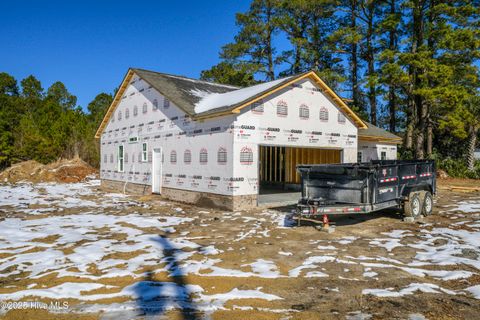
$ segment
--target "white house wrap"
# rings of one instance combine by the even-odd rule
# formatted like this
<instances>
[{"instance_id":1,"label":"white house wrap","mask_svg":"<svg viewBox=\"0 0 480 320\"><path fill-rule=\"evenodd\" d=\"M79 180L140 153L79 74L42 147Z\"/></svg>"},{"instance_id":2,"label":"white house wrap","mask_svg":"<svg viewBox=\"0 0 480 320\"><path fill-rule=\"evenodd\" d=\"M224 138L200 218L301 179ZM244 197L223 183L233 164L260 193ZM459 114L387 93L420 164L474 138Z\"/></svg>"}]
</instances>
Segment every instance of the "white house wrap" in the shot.
<instances>
[{"instance_id":1,"label":"white house wrap","mask_svg":"<svg viewBox=\"0 0 480 320\"><path fill-rule=\"evenodd\" d=\"M295 188L300 180L294 168L298 163L323 163L369 161L373 159L395 159L398 137L361 120L348 107L313 71L246 88L239 88L138 69L129 69L115 98L97 132L101 147L101 177L104 187L113 187L145 193L158 193L175 200L234 209L253 207L257 205L257 199L261 188Z\"/></svg>"}]
</instances>

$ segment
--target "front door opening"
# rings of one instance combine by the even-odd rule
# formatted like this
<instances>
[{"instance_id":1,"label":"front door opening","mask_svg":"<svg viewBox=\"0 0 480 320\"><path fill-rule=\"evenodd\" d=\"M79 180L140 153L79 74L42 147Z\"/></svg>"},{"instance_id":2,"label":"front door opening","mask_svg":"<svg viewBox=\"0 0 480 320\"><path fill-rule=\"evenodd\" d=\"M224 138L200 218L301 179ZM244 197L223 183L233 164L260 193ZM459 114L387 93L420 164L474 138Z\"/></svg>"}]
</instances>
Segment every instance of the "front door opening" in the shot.
<instances>
[{"instance_id":1,"label":"front door opening","mask_svg":"<svg viewBox=\"0 0 480 320\"><path fill-rule=\"evenodd\" d=\"M162 182L162 148L154 148L153 150L152 161L152 193L153 193L161 194Z\"/></svg>"}]
</instances>

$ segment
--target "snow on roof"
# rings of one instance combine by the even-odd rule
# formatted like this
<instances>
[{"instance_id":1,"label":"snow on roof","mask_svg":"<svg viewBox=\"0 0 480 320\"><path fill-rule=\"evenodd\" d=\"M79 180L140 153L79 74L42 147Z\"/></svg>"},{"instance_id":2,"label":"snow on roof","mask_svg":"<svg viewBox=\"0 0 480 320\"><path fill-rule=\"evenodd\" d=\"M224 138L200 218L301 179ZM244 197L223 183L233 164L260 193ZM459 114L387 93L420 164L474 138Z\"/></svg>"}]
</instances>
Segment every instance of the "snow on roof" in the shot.
<instances>
[{"instance_id":1,"label":"snow on roof","mask_svg":"<svg viewBox=\"0 0 480 320\"><path fill-rule=\"evenodd\" d=\"M223 93L212 93L207 91L195 90L189 91L194 95L201 98L200 101L195 104L195 111L197 114L226 106L231 106L242 102L274 87L292 77L287 77L245 88Z\"/></svg>"}]
</instances>

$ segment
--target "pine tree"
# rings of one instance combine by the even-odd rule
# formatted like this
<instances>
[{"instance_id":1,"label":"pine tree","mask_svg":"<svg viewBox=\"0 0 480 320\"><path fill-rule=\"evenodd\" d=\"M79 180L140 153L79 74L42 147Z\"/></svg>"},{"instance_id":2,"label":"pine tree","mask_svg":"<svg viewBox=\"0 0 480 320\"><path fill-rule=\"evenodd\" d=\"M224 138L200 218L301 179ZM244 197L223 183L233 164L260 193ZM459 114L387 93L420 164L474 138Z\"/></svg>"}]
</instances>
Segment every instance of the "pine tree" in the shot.
<instances>
[{"instance_id":1,"label":"pine tree","mask_svg":"<svg viewBox=\"0 0 480 320\"><path fill-rule=\"evenodd\" d=\"M244 65L255 74L259 74L264 75L266 81L275 80L276 54L276 50L273 44L273 39L278 30L277 12L278 8L278 0L253 0L247 13L237 13L236 20L237 25L240 29L238 33L235 37L235 42L225 45L222 49L220 56L223 60L236 64Z\"/></svg>"}]
</instances>

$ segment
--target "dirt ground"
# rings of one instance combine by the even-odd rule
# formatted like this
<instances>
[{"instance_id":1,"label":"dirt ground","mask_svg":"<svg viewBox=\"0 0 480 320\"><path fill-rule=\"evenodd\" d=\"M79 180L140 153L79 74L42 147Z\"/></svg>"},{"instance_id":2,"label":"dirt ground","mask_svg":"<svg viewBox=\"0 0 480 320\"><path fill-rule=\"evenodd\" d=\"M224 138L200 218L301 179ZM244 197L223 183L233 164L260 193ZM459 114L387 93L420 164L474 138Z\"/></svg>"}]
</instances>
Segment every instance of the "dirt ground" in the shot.
<instances>
[{"instance_id":1,"label":"dirt ground","mask_svg":"<svg viewBox=\"0 0 480 320\"><path fill-rule=\"evenodd\" d=\"M333 233L318 231L311 226L294 226L288 216L292 207L253 210L246 212L227 212L162 201L156 197L128 197L99 191L97 182L59 186L51 184L0 185L0 300L4 308L0 315L4 319L256 319L480 319L480 192L450 191L450 185L480 186L478 180L440 180L434 214L412 223L404 222L398 212L391 210L369 215L353 215L330 218L336 227ZM12 307L5 309L5 303L19 301L68 304L67 308Z\"/></svg>"}]
</instances>

